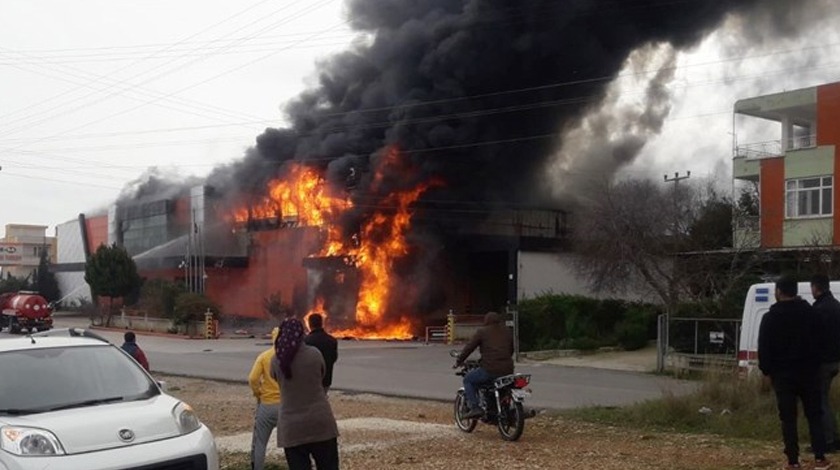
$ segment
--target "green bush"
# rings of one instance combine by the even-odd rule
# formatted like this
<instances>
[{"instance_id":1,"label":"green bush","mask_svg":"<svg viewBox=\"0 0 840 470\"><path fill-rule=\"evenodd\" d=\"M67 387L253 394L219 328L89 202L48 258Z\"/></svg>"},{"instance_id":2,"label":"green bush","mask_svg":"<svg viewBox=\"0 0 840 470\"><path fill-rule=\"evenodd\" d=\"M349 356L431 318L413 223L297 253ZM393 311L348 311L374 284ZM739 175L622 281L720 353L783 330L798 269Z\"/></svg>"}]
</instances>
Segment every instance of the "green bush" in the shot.
<instances>
[{"instance_id":1,"label":"green bush","mask_svg":"<svg viewBox=\"0 0 840 470\"><path fill-rule=\"evenodd\" d=\"M175 301L173 317L174 324L185 324L190 321L197 320L203 320L205 313L209 310L217 317L219 313L219 308L213 301L201 294L188 292L178 295Z\"/></svg>"},{"instance_id":2,"label":"green bush","mask_svg":"<svg viewBox=\"0 0 840 470\"><path fill-rule=\"evenodd\" d=\"M139 306L147 311L149 315L157 317L173 318L174 314L176 299L179 295L185 292L183 283L178 283L164 279L152 279L144 281L141 288Z\"/></svg>"},{"instance_id":3,"label":"green bush","mask_svg":"<svg viewBox=\"0 0 840 470\"><path fill-rule=\"evenodd\" d=\"M618 344L619 325L626 340L631 346L643 340L629 341L629 336L644 337L644 343L655 334L655 319L660 308L649 304L636 303L613 299L601 300L580 296L547 294L519 303L520 341L521 350L526 351L554 349L578 349L587 350ZM632 314L632 321L627 318Z\"/></svg>"},{"instance_id":4,"label":"green bush","mask_svg":"<svg viewBox=\"0 0 840 470\"><path fill-rule=\"evenodd\" d=\"M649 312L637 307L632 307L627 312L624 318L616 325L615 332L617 341L619 346L628 351L637 350L646 346L649 339L649 326L651 321Z\"/></svg>"}]
</instances>

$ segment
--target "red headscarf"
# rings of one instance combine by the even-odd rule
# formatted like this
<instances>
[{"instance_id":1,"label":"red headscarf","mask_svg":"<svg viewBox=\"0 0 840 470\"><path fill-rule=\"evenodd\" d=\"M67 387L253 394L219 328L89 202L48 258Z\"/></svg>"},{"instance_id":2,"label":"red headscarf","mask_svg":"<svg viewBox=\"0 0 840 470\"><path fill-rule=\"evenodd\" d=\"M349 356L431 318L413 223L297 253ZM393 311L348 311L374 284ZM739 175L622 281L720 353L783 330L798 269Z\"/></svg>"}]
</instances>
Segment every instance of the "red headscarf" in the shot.
<instances>
[{"instance_id":1,"label":"red headscarf","mask_svg":"<svg viewBox=\"0 0 840 470\"><path fill-rule=\"evenodd\" d=\"M291 364L303 341L305 333L304 327L302 322L295 318L287 318L280 324L280 334L275 343L275 353L279 361L280 369L284 377L287 379L292 379Z\"/></svg>"}]
</instances>

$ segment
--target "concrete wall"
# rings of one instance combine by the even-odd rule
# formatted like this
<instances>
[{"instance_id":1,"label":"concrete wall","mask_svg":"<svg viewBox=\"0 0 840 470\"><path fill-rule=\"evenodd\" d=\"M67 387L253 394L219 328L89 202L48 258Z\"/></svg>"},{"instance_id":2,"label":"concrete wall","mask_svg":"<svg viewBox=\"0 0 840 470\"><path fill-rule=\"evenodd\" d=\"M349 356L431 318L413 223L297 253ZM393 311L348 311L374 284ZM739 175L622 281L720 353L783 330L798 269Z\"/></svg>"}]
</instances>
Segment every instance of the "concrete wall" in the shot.
<instances>
[{"instance_id":1,"label":"concrete wall","mask_svg":"<svg viewBox=\"0 0 840 470\"><path fill-rule=\"evenodd\" d=\"M827 245L831 243L833 236L834 223L832 217L805 219L789 219L784 222L784 246L789 247L795 247L821 245Z\"/></svg>"},{"instance_id":2,"label":"concrete wall","mask_svg":"<svg viewBox=\"0 0 840 470\"><path fill-rule=\"evenodd\" d=\"M79 298L88 301L92 300L90 288L84 279L83 265L86 261L84 241L82 237L81 225L78 219L75 219L56 226L57 250L56 260L57 268L56 276L62 296L65 300L61 303L68 305L77 305ZM64 270L63 267L70 267L74 270Z\"/></svg>"},{"instance_id":3,"label":"concrete wall","mask_svg":"<svg viewBox=\"0 0 840 470\"><path fill-rule=\"evenodd\" d=\"M817 176L830 176L834 174L834 162L835 150L833 145L815 148L792 150L787 151L785 158L785 179L795 179L812 177Z\"/></svg>"},{"instance_id":4,"label":"concrete wall","mask_svg":"<svg viewBox=\"0 0 840 470\"><path fill-rule=\"evenodd\" d=\"M607 297L594 292L583 278L578 274L574 265L575 261L574 255L570 253L548 252L537 252L519 251L518 256L518 290L517 297L519 301L529 298L533 298L548 293L560 294L581 295L593 297Z\"/></svg>"}]
</instances>

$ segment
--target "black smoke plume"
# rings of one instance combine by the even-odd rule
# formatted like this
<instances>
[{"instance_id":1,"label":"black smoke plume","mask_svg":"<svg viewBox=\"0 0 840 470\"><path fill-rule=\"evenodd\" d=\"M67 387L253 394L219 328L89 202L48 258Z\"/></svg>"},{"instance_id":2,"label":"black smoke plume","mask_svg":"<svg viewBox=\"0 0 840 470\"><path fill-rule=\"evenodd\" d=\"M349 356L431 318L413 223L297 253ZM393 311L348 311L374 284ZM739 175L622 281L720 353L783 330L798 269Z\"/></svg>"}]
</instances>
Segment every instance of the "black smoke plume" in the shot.
<instances>
[{"instance_id":1,"label":"black smoke plume","mask_svg":"<svg viewBox=\"0 0 840 470\"><path fill-rule=\"evenodd\" d=\"M437 198L529 204L546 197L533 181L558 143L557 133L603 97L606 87L633 50L650 43L670 43L675 50L696 44L728 14L751 8L758 0L530 0L518 2L488 0L348 0L348 13L353 29L372 38L320 64L317 85L285 106L290 124L287 128L267 129L240 163L213 172L208 183L232 191L258 192L286 160L299 160L328 165L332 179L342 182L350 170L364 169L387 145L397 145L419 171L411 178L395 174L390 184L408 187L432 174L446 180L446 188L434 192Z\"/></svg>"}]
</instances>

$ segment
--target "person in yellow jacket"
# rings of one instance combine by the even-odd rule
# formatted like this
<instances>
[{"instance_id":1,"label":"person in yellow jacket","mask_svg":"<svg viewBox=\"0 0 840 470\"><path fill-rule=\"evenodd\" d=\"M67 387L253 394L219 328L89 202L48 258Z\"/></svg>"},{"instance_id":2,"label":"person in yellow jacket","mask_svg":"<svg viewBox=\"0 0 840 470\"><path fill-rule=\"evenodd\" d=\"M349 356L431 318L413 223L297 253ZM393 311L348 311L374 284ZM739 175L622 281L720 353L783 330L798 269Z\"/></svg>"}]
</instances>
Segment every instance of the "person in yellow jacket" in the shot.
<instances>
[{"instance_id":1,"label":"person in yellow jacket","mask_svg":"<svg viewBox=\"0 0 840 470\"><path fill-rule=\"evenodd\" d=\"M279 328L274 328L272 332L272 346L260 354L255 361L248 378L251 389L257 401L254 429L252 439L251 462L251 468L255 470L263 470L265 463L266 447L271 434L277 425L280 399L280 388L278 383L271 375L271 364L275 354L274 343L279 335Z\"/></svg>"}]
</instances>

